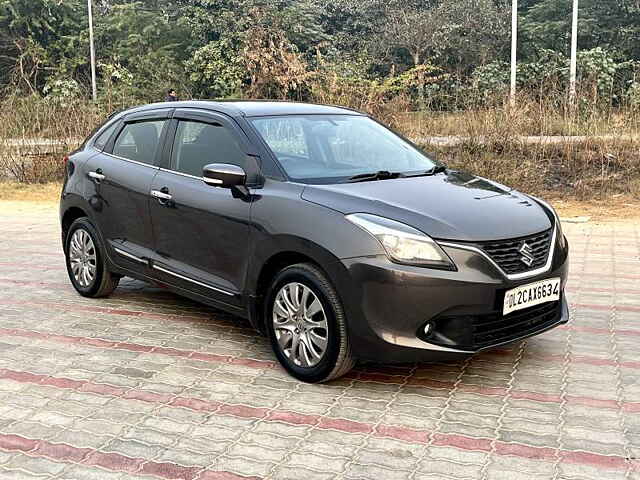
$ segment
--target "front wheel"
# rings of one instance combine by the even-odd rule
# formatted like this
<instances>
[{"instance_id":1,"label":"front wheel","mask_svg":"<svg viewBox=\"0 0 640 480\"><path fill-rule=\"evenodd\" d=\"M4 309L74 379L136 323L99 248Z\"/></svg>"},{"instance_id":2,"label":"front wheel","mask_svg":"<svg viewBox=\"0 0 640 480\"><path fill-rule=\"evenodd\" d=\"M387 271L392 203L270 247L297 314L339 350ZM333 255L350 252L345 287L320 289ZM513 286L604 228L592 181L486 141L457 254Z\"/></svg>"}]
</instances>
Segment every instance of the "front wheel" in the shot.
<instances>
[{"instance_id":1,"label":"front wheel","mask_svg":"<svg viewBox=\"0 0 640 480\"><path fill-rule=\"evenodd\" d=\"M87 218L83 217L74 221L68 231L65 243L66 264L69 277L77 292L86 297L102 297L107 296L113 292L119 283L119 277L113 274L108 270L105 253L94 226Z\"/></svg>"},{"instance_id":2,"label":"front wheel","mask_svg":"<svg viewBox=\"0 0 640 480\"><path fill-rule=\"evenodd\" d=\"M312 264L298 264L282 269L273 281L266 296L264 316L272 346L279 361L291 375L303 381L313 383L327 381L341 376L348 372L355 364L348 337L345 317L341 302L335 290L323 272Z\"/></svg>"}]
</instances>

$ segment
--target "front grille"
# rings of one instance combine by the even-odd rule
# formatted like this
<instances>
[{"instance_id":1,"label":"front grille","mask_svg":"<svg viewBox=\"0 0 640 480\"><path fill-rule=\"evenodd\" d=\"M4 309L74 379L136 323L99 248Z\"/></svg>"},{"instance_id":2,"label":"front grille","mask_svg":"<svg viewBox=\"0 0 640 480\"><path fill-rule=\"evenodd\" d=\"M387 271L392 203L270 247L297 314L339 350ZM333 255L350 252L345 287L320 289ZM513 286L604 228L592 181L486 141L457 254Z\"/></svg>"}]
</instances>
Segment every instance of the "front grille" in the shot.
<instances>
[{"instance_id":1,"label":"front grille","mask_svg":"<svg viewBox=\"0 0 640 480\"><path fill-rule=\"evenodd\" d=\"M556 301L536 306L504 316L500 313L479 316L475 317L472 323L473 331L473 348L481 348L510 341L524 336L552 325L557 321L560 314L560 302Z\"/></svg>"},{"instance_id":2,"label":"front grille","mask_svg":"<svg viewBox=\"0 0 640 480\"><path fill-rule=\"evenodd\" d=\"M550 251L552 235L552 228L542 233L529 236L506 240L483 242L479 243L479 247L495 261L505 273L510 274L522 273L542 267L546 264ZM522 260L524 255L520 251L525 242L530 248L530 255L533 261L529 266Z\"/></svg>"}]
</instances>

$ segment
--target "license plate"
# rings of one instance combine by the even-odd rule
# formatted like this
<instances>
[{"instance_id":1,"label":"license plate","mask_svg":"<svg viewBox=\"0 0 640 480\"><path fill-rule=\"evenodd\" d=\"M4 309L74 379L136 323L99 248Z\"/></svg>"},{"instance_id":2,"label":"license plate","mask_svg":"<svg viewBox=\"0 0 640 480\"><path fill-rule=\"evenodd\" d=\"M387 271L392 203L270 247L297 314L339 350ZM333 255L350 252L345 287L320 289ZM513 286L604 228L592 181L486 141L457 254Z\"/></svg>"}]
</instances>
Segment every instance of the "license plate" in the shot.
<instances>
[{"instance_id":1,"label":"license plate","mask_svg":"<svg viewBox=\"0 0 640 480\"><path fill-rule=\"evenodd\" d=\"M533 283L509 290L505 294L503 312L503 316L512 312L549 302L558 301L560 298L560 278L553 278Z\"/></svg>"}]
</instances>

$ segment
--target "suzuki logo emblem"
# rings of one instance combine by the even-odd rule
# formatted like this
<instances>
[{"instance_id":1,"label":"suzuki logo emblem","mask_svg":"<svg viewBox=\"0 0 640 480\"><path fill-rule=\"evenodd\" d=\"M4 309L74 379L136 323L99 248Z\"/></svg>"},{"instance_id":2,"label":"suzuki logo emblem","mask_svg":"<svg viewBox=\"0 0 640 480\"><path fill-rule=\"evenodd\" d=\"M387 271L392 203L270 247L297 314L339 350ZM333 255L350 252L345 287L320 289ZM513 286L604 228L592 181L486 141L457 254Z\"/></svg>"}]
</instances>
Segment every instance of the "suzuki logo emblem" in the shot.
<instances>
[{"instance_id":1,"label":"suzuki logo emblem","mask_svg":"<svg viewBox=\"0 0 640 480\"><path fill-rule=\"evenodd\" d=\"M525 242L524 241L519 250L519 252L522 256L521 255L520 259L523 263L529 267L532 265L535 259L532 247Z\"/></svg>"}]
</instances>

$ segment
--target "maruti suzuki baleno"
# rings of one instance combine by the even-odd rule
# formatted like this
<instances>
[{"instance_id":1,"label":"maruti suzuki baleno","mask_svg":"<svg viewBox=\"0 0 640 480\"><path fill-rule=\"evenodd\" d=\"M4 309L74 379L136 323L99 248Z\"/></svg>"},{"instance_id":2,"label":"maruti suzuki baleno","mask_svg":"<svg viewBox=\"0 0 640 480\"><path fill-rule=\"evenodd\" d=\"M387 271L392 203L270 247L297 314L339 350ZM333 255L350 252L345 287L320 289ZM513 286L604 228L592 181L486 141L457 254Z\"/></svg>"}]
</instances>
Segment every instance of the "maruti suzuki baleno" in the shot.
<instances>
[{"instance_id":1,"label":"maruti suzuki baleno","mask_svg":"<svg viewBox=\"0 0 640 480\"><path fill-rule=\"evenodd\" d=\"M541 200L472 174L447 168L409 142L366 115L345 108L285 102L223 102L193 101L155 104L131 109L114 115L67 158L66 177L61 202L62 239L70 281L81 296L93 297L109 296L123 275L163 285L175 292L248 319L257 330L268 336L279 361L292 376L308 382L322 382L345 374L358 359L380 362L435 360L444 356L466 355L544 332L569 320L565 288L568 266L568 245L555 211Z\"/></svg>"}]
</instances>

